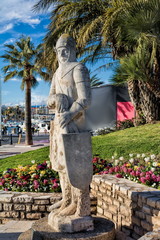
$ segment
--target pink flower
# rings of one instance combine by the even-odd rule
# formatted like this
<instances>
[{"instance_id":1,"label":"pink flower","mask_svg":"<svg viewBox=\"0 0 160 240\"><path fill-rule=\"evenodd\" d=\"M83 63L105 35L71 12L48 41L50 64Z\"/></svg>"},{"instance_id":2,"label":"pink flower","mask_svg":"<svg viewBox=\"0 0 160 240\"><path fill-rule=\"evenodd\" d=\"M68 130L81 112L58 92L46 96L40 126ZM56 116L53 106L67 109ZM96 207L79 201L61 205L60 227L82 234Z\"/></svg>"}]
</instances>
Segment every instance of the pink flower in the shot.
<instances>
[{"instance_id":1,"label":"pink flower","mask_svg":"<svg viewBox=\"0 0 160 240\"><path fill-rule=\"evenodd\" d=\"M146 183L146 178L145 177L141 177L140 180L142 183Z\"/></svg>"},{"instance_id":2,"label":"pink flower","mask_svg":"<svg viewBox=\"0 0 160 240\"><path fill-rule=\"evenodd\" d=\"M134 171L133 171L129 173L133 176L136 176L136 172Z\"/></svg>"},{"instance_id":3,"label":"pink flower","mask_svg":"<svg viewBox=\"0 0 160 240\"><path fill-rule=\"evenodd\" d=\"M34 187L34 189L38 189L39 186L39 182L36 180L33 181Z\"/></svg>"},{"instance_id":4,"label":"pink flower","mask_svg":"<svg viewBox=\"0 0 160 240\"><path fill-rule=\"evenodd\" d=\"M114 172L114 168L110 168L109 171L109 173L113 173Z\"/></svg>"},{"instance_id":5,"label":"pink flower","mask_svg":"<svg viewBox=\"0 0 160 240\"><path fill-rule=\"evenodd\" d=\"M122 178L124 177L120 174L116 174L116 177L118 178Z\"/></svg>"},{"instance_id":6,"label":"pink flower","mask_svg":"<svg viewBox=\"0 0 160 240\"><path fill-rule=\"evenodd\" d=\"M113 169L115 169L115 172L119 172L120 171L120 167L118 166L117 166Z\"/></svg>"},{"instance_id":7,"label":"pink flower","mask_svg":"<svg viewBox=\"0 0 160 240\"><path fill-rule=\"evenodd\" d=\"M145 176L145 172L141 172L140 175L140 177L144 177Z\"/></svg>"},{"instance_id":8,"label":"pink flower","mask_svg":"<svg viewBox=\"0 0 160 240\"><path fill-rule=\"evenodd\" d=\"M51 187L54 189L58 187L58 183L54 182L53 186Z\"/></svg>"},{"instance_id":9,"label":"pink flower","mask_svg":"<svg viewBox=\"0 0 160 240\"><path fill-rule=\"evenodd\" d=\"M140 171L137 170L135 173L136 173L136 176L140 176L141 172L140 174Z\"/></svg>"},{"instance_id":10,"label":"pink flower","mask_svg":"<svg viewBox=\"0 0 160 240\"><path fill-rule=\"evenodd\" d=\"M46 179L43 180L44 185L47 185L48 184L48 180Z\"/></svg>"}]
</instances>

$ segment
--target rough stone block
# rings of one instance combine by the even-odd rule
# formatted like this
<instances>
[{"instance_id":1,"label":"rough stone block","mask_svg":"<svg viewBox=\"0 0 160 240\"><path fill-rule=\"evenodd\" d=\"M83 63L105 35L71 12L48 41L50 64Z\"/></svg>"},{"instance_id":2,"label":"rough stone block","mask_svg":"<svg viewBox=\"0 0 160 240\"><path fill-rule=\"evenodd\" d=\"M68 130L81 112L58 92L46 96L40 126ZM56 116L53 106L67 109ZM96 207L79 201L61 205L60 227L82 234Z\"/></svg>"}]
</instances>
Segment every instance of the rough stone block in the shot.
<instances>
[{"instance_id":1,"label":"rough stone block","mask_svg":"<svg viewBox=\"0 0 160 240\"><path fill-rule=\"evenodd\" d=\"M33 203L33 197L29 196L26 194L24 195L20 195L13 198L13 202L16 203Z\"/></svg>"},{"instance_id":2,"label":"rough stone block","mask_svg":"<svg viewBox=\"0 0 160 240\"><path fill-rule=\"evenodd\" d=\"M26 208L26 212L31 212L32 210L32 205L28 205L27 203Z\"/></svg>"},{"instance_id":3,"label":"rough stone block","mask_svg":"<svg viewBox=\"0 0 160 240\"><path fill-rule=\"evenodd\" d=\"M122 203L124 203L124 198L120 196L118 196L118 200Z\"/></svg>"},{"instance_id":4,"label":"rough stone block","mask_svg":"<svg viewBox=\"0 0 160 240\"><path fill-rule=\"evenodd\" d=\"M49 204L49 200L34 200L34 204L42 205L47 204Z\"/></svg>"},{"instance_id":5,"label":"rough stone block","mask_svg":"<svg viewBox=\"0 0 160 240\"><path fill-rule=\"evenodd\" d=\"M87 217L77 217L73 215L74 216L59 216L55 215L51 212L48 217L48 223L55 231L60 232L65 232L72 233L84 231L90 231L94 230L93 218L91 217L85 216Z\"/></svg>"},{"instance_id":6,"label":"rough stone block","mask_svg":"<svg viewBox=\"0 0 160 240\"><path fill-rule=\"evenodd\" d=\"M20 204L14 204L14 210L19 211L24 211L26 206L23 204L24 205Z\"/></svg>"},{"instance_id":7,"label":"rough stone block","mask_svg":"<svg viewBox=\"0 0 160 240\"><path fill-rule=\"evenodd\" d=\"M117 206L113 205L109 205L109 211L114 214L118 214L118 210Z\"/></svg>"},{"instance_id":8,"label":"rough stone block","mask_svg":"<svg viewBox=\"0 0 160 240\"><path fill-rule=\"evenodd\" d=\"M3 207L4 211L12 211L13 207L13 204L5 203L4 202Z\"/></svg>"},{"instance_id":9,"label":"rough stone block","mask_svg":"<svg viewBox=\"0 0 160 240\"><path fill-rule=\"evenodd\" d=\"M5 203L6 203L9 202L7 203L12 202L12 198L14 197L14 194L4 194L0 195L0 202Z\"/></svg>"},{"instance_id":10,"label":"rough stone block","mask_svg":"<svg viewBox=\"0 0 160 240\"><path fill-rule=\"evenodd\" d=\"M145 233L144 232L142 228L137 226L134 226L134 229L135 233L136 233L141 236Z\"/></svg>"},{"instance_id":11,"label":"rough stone block","mask_svg":"<svg viewBox=\"0 0 160 240\"><path fill-rule=\"evenodd\" d=\"M135 211L135 216L136 216L141 219L145 219L146 217L146 216L143 212L139 211Z\"/></svg>"},{"instance_id":12,"label":"rough stone block","mask_svg":"<svg viewBox=\"0 0 160 240\"><path fill-rule=\"evenodd\" d=\"M29 219L33 219L31 220L36 219L34 220L39 219L41 218L41 213L26 213L26 218Z\"/></svg>"},{"instance_id":13,"label":"rough stone block","mask_svg":"<svg viewBox=\"0 0 160 240\"><path fill-rule=\"evenodd\" d=\"M104 211L101 207L97 206L97 214L103 215Z\"/></svg>"},{"instance_id":14,"label":"rough stone block","mask_svg":"<svg viewBox=\"0 0 160 240\"><path fill-rule=\"evenodd\" d=\"M38 211L38 209L39 205L32 205L31 209L33 210L31 211Z\"/></svg>"},{"instance_id":15,"label":"rough stone block","mask_svg":"<svg viewBox=\"0 0 160 240\"><path fill-rule=\"evenodd\" d=\"M127 217L128 217L132 214L131 213L130 209L126 208L126 206L124 205L120 205L120 210L121 214Z\"/></svg>"},{"instance_id":16,"label":"rough stone block","mask_svg":"<svg viewBox=\"0 0 160 240\"><path fill-rule=\"evenodd\" d=\"M43 206L40 205L38 208L38 209L40 212L44 212L46 210L45 206L41 205Z\"/></svg>"},{"instance_id":17,"label":"rough stone block","mask_svg":"<svg viewBox=\"0 0 160 240\"><path fill-rule=\"evenodd\" d=\"M160 201L160 198L154 197L150 197L152 198L148 198L147 201L147 205L148 205L154 208L156 207L156 202L159 201Z\"/></svg>"},{"instance_id":18,"label":"rough stone block","mask_svg":"<svg viewBox=\"0 0 160 240\"><path fill-rule=\"evenodd\" d=\"M103 214L107 219L112 220L113 218L113 214L108 211L109 210L104 210L104 213Z\"/></svg>"},{"instance_id":19,"label":"rough stone block","mask_svg":"<svg viewBox=\"0 0 160 240\"><path fill-rule=\"evenodd\" d=\"M134 216L132 216L132 220L133 224L135 224L139 226L141 225L141 223L140 219Z\"/></svg>"},{"instance_id":20,"label":"rough stone block","mask_svg":"<svg viewBox=\"0 0 160 240\"><path fill-rule=\"evenodd\" d=\"M141 226L148 231L152 231L153 227L153 225L149 224L147 221L141 220Z\"/></svg>"},{"instance_id":21,"label":"rough stone block","mask_svg":"<svg viewBox=\"0 0 160 240\"><path fill-rule=\"evenodd\" d=\"M124 232L126 236L130 236L131 232L131 230L127 228L123 227L122 228L122 232Z\"/></svg>"},{"instance_id":22,"label":"rough stone block","mask_svg":"<svg viewBox=\"0 0 160 240\"><path fill-rule=\"evenodd\" d=\"M148 214L151 215L151 208L147 206L143 206L142 209L143 212Z\"/></svg>"}]
</instances>

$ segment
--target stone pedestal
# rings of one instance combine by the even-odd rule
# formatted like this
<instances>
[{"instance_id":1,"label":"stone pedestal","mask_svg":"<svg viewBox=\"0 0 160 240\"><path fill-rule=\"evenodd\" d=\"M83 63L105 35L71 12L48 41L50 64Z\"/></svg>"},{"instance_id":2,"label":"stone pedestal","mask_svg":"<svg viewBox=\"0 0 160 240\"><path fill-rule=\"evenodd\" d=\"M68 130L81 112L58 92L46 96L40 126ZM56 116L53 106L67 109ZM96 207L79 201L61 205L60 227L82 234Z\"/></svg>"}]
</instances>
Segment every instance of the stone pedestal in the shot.
<instances>
[{"instance_id":1,"label":"stone pedestal","mask_svg":"<svg viewBox=\"0 0 160 240\"><path fill-rule=\"evenodd\" d=\"M18 240L45 240L114 240L115 238L115 228L114 223L104 218L97 217L93 217L94 225L94 229L95 230L72 233L55 232L48 224L48 217L40 219L33 224L31 229L23 233L19 236Z\"/></svg>"},{"instance_id":2,"label":"stone pedestal","mask_svg":"<svg viewBox=\"0 0 160 240\"><path fill-rule=\"evenodd\" d=\"M63 232L72 233L84 231L89 231L94 230L94 227L93 218L89 216L81 217L76 217L75 215L71 216L57 216L52 213L50 213L48 217L48 223L51 227L53 229L57 232Z\"/></svg>"}]
</instances>

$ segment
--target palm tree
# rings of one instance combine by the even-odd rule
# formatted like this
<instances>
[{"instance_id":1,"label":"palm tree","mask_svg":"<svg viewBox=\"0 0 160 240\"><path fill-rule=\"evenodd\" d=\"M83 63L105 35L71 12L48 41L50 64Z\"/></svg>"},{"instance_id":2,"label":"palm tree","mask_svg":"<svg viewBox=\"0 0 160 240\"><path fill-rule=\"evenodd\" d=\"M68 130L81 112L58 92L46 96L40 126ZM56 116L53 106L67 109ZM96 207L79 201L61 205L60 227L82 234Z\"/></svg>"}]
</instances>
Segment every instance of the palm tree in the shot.
<instances>
[{"instance_id":1,"label":"palm tree","mask_svg":"<svg viewBox=\"0 0 160 240\"><path fill-rule=\"evenodd\" d=\"M51 13L51 21L48 33L45 39L45 47L47 52L62 33L66 32L72 35L76 40L80 55L84 54L89 56L87 60L96 61L97 59L107 57L110 52L114 58L119 60L127 57L138 56L139 60L139 65L134 66L139 69L138 74L134 71L134 80L130 78L125 78L129 86L129 92L135 106L139 106L138 102L141 101L141 108L144 116L151 116L146 119L148 121L160 119L159 109L160 83L159 75L160 77L160 22L160 0L136 0L134 1L126 0L63 0L59 1L51 0L40 0L35 7L38 10L47 8L53 5L53 10ZM143 97L149 94L151 100L147 100L144 104ZM133 93L134 89L138 89L137 96ZM141 71L141 64L144 66L142 73ZM155 104L157 110L154 112Z\"/></svg>"},{"instance_id":2,"label":"palm tree","mask_svg":"<svg viewBox=\"0 0 160 240\"><path fill-rule=\"evenodd\" d=\"M4 61L9 63L9 64L3 67L2 70L5 74L4 81L7 81L12 78L16 77L22 80L21 87L22 90L26 89L25 90L25 114L26 134L25 141L26 145L32 145L33 143L32 139L31 126L31 88L36 86L37 84L36 75L38 74L45 79L47 79L48 74L42 70L38 63L38 57L40 54L41 46L39 46L35 48L29 37L23 37L14 43L15 44L5 45L7 49L5 54L1 56L4 60Z\"/></svg>"}]
</instances>

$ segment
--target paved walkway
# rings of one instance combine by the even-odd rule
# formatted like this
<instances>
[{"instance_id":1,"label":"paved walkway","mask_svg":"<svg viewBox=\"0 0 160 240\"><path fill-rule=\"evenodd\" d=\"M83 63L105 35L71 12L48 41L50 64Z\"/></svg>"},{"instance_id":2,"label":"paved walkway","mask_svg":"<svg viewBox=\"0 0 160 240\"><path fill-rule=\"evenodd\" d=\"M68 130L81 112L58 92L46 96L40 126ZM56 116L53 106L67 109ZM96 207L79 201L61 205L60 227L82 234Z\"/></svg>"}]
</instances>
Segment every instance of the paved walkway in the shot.
<instances>
[{"instance_id":1,"label":"paved walkway","mask_svg":"<svg viewBox=\"0 0 160 240\"><path fill-rule=\"evenodd\" d=\"M18 238L21 233L26 231L31 228L32 225L34 221L13 221L13 220L3 225L0 225L0 240L18 240Z\"/></svg>"},{"instance_id":2,"label":"paved walkway","mask_svg":"<svg viewBox=\"0 0 160 240\"><path fill-rule=\"evenodd\" d=\"M42 141L39 143L37 142L30 146L26 146L24 143L20 144L10 145L9 144L0 146L0 159L8 157L19 154L30 151L34 150L47 146L49 146L49 143L44 142L43 144Z\"/></svg>"}]
</instances>

